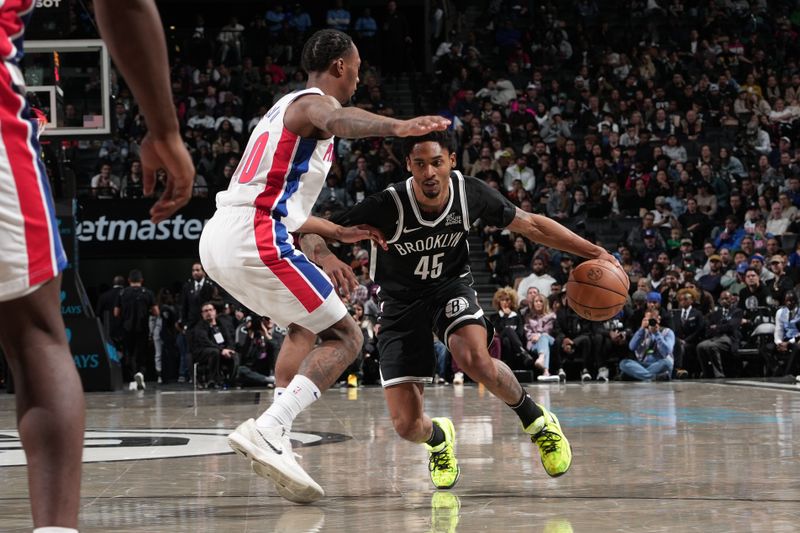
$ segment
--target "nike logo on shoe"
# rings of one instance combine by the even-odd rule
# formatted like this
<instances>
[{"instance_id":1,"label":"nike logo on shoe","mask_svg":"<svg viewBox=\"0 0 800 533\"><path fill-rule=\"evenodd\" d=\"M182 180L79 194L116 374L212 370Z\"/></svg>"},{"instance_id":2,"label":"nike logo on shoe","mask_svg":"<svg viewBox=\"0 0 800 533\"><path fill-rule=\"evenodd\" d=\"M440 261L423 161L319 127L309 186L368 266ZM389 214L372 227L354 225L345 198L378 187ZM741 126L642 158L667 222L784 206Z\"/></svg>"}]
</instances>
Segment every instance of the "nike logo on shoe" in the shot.
<instances>
[{"instance_id":1,"label":"nike logo on shoe","mask_svg":"<svg viewBox=\"0 0 800 533\"><path fill-rule=\"evenodd\" d=\"M277 448L267 439L264 436L260 431L261 430L256 429L257 432L265 443L273 450L276 454L281 455L283 454L283 450L279 448Z\"/></svg>"}]
</instances>

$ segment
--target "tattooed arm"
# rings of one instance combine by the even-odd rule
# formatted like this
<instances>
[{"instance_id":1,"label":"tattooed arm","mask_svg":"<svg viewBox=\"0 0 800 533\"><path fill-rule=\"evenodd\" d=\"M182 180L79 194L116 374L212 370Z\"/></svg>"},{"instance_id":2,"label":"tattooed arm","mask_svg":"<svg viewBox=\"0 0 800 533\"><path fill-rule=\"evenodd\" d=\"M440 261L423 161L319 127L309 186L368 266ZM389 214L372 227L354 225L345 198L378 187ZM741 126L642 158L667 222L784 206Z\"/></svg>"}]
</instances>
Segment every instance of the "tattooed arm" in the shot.
<instances>
[{"instance_id":1,"label":"tattooed arm","mask_svg":"<svg viewBox=\"0 0 800 533\"><path fill-rule=\"evenodd\" d=\"M371 113L356 107L342 107L336 99L327 95L310 94L299 98L288 107L284 120L285 126L291 131L305 137L329 137L333 135L346 138L398 136L402 137L423 135L431 131L447 129L451 121L441 116L423 116L405 120L399 120Z\"/></svg>"}]
</instances>

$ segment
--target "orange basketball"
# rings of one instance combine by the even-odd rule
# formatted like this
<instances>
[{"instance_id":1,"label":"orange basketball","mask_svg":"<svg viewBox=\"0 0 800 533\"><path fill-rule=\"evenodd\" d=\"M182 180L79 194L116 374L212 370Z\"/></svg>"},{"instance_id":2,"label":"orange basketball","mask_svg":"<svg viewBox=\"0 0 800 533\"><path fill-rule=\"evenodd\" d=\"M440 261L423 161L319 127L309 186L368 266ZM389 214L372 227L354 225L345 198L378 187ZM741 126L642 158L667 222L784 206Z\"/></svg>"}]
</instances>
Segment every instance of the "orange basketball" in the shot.
<instances>
[{"instance_id":1,"label":"orange basketball","mask_svg":"<svg viewBox=\"0 0 800 533\"><path fill-rule=\"evenodd\" d=\"M567 300L569 305L579 316L592 321L604 321L616 316L626 303L629 286L629 280L627 276L609 261L594 259L584 262L574 269L570 275L566 287Z\"/></svg>"}]
</instances>

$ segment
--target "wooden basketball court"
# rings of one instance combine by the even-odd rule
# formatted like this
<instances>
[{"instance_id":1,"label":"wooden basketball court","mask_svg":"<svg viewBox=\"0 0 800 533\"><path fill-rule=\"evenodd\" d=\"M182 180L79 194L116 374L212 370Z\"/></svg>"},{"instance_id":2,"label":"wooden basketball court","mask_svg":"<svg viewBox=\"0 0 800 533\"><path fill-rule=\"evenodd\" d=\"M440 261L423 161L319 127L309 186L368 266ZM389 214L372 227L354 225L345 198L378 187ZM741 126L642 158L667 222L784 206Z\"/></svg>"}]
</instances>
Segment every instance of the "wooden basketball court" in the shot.
<instances>
[{"instance_id":1,"label":"wooden basketball court","mask_svg":"<svg viewBox=\"0 0 800 533\"><path fill-rule=\"evenodd\" d=\"M533 398L551 408L559 417L574 449L573 468L561 478L551 479L543 472L536 449L521 431L514 413L480 386L431 386L425 391L429 415L452 417L457 431L457 453L463 472L454 490L438 494L429 481L425 448L401 440L394 434L379 388L333 389L298 418L293 429L301 464L327 491L324 500L302 507L279 498L270 484L252 473L247 463L228 448L224 437L239 421L258 414L271 400L271 391L194 391L172 388L139 392L95 393L87 394L87 435L82 496L81 531L155 531L418 532L527 531L555 533L609 531L800 531L800 387L756 382L646 383L529 385ZM15 427L14 396L0 396L0 531L31 531L26 476Z\"/></svg>"}]
</instances>

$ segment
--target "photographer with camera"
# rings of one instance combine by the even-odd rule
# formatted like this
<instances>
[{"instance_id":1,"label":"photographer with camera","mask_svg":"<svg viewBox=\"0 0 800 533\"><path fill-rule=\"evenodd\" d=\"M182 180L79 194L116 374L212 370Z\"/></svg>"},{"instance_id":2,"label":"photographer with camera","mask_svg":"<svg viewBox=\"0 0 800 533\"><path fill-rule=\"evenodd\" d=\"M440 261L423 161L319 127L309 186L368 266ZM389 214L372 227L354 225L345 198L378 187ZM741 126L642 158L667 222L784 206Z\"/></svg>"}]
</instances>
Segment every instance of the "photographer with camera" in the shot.
<instances>
[{"instance_id":1,"label":"photographer with camera","mask_svg":"<svg viewBox=\"0 0 800 533\"><path fill-rule=\"evenodd\" d=\"M241 360L238 369L238 380L241 385L248 386L265 386L269 388L274 388L274 376L272 376L275 360L281 345L274 337L274 325L269 317L254 317L247 315L236 333L236 351L241 354Z\"/></svg>"},{"instance_id":2,"label":"photographer with camera","mask_svg":"<svg viewBox=\"0 0 800 533\"><path fill-rule=\"evenodd\" d=\"M670 328L662 327L660 314L648 310L643 318L640 326L629 343L629 348L634 354L635 358L623 359L620 363L620 371L623 375L638 381L669 380L671 375L674 363L673 352L675 341L675 334Z\"/></svg>"}]
</instances>

